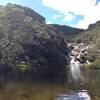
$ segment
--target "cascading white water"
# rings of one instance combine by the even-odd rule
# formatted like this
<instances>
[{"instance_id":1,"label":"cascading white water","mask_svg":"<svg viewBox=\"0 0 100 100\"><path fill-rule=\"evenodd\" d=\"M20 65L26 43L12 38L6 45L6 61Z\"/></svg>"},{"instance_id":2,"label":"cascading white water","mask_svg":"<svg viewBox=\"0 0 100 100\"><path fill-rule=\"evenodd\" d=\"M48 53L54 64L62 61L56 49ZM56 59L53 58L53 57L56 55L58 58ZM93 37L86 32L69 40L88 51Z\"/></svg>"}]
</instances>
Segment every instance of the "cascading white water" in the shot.
<instances>
[{"instance_id":1,"label":"cascading white water","mask_svg":"<svg viewBox=\"0 0 100 100\"><path fill-rule=\"evenodd\" d=\"M73 81L74 80L75 81L83 78L84 79L81 73L80 67L83 63L86 64L90 64L88 60L89 59L82 60L84 61L80 62L81 56L83 55L87 55L87 51L88 47L87 49L83 44L76 45L78 44L73 44L75 45L71 45L75 48L71 51L70 58L71 58L69 68L69 81ZM86 56L84 56L84 57L85 57Z\"/></svg>"},{"instance_id":2,"label":"cascading white water","mask_svg":"<svg viewBox=\"0 0 100 100\"><path fill-rule=\"evenodd\" d=\"M71 78L72 80L76 80L80 79L81 75L80 70L80 62L79 61L74 58L76 57L71 56L70 67L70 72Z\"/></svg>"},{"instance_id":3,"label":"cascading white water","mask_svg":"<svg viewBox=\"0 0 100 100\"><path fill-rule=\"evenodd\" d=\"M78 51L78 46L74 46L74 48L71 52L70 57L71 58L69 68L69 81L73 81L74 80L75 81L79 79L80 79L81 75L80 68L80 63L76 58L80 57L80 53Z\"/></svg>"},{"instance_id":4,"label":"cascading white water","mask_svg":"<svg viewBox=\"0 0 100 100\"><path fill-rule=\"evenodd\" d=\"M87 49L89 48L85 47L82 43L80 44L71 44L73 45L70 45L74 47L72 51L71 52L70 59L71 57L69 68L69 81L71 81L75 80L75 81L83 78L83 77L80 70L81 62L80 63L81 55L86 55L87 53ZM83 64L89 64L89 61L85 59L83 62L85 63Z\"/></svg>"}]
</instances>

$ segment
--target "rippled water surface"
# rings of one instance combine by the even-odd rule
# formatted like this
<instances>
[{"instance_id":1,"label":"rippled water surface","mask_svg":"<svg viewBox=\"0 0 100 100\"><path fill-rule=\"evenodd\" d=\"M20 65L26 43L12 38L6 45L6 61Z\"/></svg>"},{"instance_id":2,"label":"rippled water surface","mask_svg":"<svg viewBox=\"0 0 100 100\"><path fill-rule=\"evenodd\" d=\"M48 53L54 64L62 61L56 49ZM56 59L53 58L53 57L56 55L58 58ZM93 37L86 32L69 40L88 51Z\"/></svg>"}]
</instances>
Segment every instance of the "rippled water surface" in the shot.
<instances>
[{"instance_id":1,"label":"rippled water surface","mask_svg":"<svg viewBox=\"0 0 100 100\"><path fill-rule=\"evenodd\" d=\"M7 88L3 89L1 89L0 94L0 100L56 100L56 96L59 94L66 94L66 95L70 93L73 90L88 90L89 95L92 97L92 100L100 100L100 70L96 70L90 69L92 70L87 70L85 73L85 81L83 82L72 83L68 84L67 82L63 83L51 82L32 82L34 83L30 82L9 82L7 86Z\"/></svg>"}]
</instances>

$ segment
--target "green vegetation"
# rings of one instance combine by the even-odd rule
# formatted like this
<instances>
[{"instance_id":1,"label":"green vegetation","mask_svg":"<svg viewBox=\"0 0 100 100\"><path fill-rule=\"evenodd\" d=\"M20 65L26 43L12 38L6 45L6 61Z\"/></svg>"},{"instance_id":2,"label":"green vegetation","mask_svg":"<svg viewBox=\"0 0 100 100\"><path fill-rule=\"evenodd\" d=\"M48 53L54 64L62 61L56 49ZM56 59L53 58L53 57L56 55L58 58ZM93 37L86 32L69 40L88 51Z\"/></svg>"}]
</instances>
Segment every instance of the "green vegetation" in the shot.
<instances>
[{"instance_id":1,"label":"green vegetation","mask_svg":"<svg viewBox=\"0 0 100 100\"><path fill-rule=\"evenodd\" d=\"M93 69L100 69L100 60L97 61L97 60L93 62L92 61L90 65L87 65L88 68Z\"/></svg>"},{"instance_id":2,"label":"green vegetation","mask_svg":"<svg viewBox=\"0 0 100 100\"><path fill-rule=\"evenodd\" d=\"M74 41L81 42L82 42L88 45L91 45L91 47L88 51L89 55L89 60L91 63L89 66L89 68L94 68L99 69L100 67L100 21L99 21L94 24L90 25L88 29L87 30L83 32L78 35L77 36L74 40Z\"/></svg>"}]
</instances>

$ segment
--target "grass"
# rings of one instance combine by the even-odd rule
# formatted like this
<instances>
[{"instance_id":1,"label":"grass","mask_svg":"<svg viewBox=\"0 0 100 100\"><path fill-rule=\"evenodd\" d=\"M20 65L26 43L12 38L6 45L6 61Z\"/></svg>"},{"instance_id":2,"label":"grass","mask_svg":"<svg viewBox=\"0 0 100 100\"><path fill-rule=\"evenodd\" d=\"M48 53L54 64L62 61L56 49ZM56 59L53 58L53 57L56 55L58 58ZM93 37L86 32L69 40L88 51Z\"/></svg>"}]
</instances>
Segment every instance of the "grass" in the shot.
<instances>
[{"instance_id":1,"label":"grass","mask_svg":"<svg viewBox=\"0 0 100 100\"><path fill-rule=\"evenodd\" d=\"M88 65L85 67L92 69L100 69L100 60L96 60L95 62L90 62L92 63Z\"/></svg>"}]
</instances>

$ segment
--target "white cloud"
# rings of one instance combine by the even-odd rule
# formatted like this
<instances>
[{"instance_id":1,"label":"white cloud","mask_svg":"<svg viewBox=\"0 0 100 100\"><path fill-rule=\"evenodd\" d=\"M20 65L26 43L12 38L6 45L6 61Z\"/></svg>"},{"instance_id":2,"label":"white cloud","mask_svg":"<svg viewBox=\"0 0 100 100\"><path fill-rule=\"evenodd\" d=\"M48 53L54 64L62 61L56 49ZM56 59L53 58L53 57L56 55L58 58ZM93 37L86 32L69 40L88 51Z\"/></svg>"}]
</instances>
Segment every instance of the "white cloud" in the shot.
<instances>
[{"instance_id":1,"label":"white cloud","mask_svg":"<svg viewBox=\"0 0 100 100\"><path fill-rule=\"evenodd\" d=\"M46 21L46 24L52 24L52 22L48 21Z\"/></svg>"},{"instance_id":2,"label":"white cloud","mask_svg":"<svg viewBox=\"0 0 100 100\"><path fill-rule=\"evenodd\" d=\"M43 0L43 5L47 6L48 7L53 9L54 10L60 11L58 12L65 14L63 15L68 15L62 20L74 20L72 19L76 16L70 14L69 12L71 12L76 15L80 15L84 16L84 20L80 20L77 26L75 27L82 28L87 28L90 23L93 23L99 20L100 20L100 2L97 6L96 4L95 6L96 0Z\"/></svg>"},{"instance_id":3,"label":"white cloud","mask_svg":"<svg viewBox=\"0 0 100 100\"><path fill-rule=\"evenodd\" d=\"M59 15L55 15L54 14L53 19L57 19L62 17L60 14Z\"/></svg>"},{"instance_id":4,"label":"white cloud","mask_svg":"<svg viewBox=\"0 0 100 100\"><path fill-rule=\"evenodd\" d=\"M74 19L76 17L72 14L66 14L64 18L63 19L64 22L70 21Z\"/></svg>"}]
</instances>

